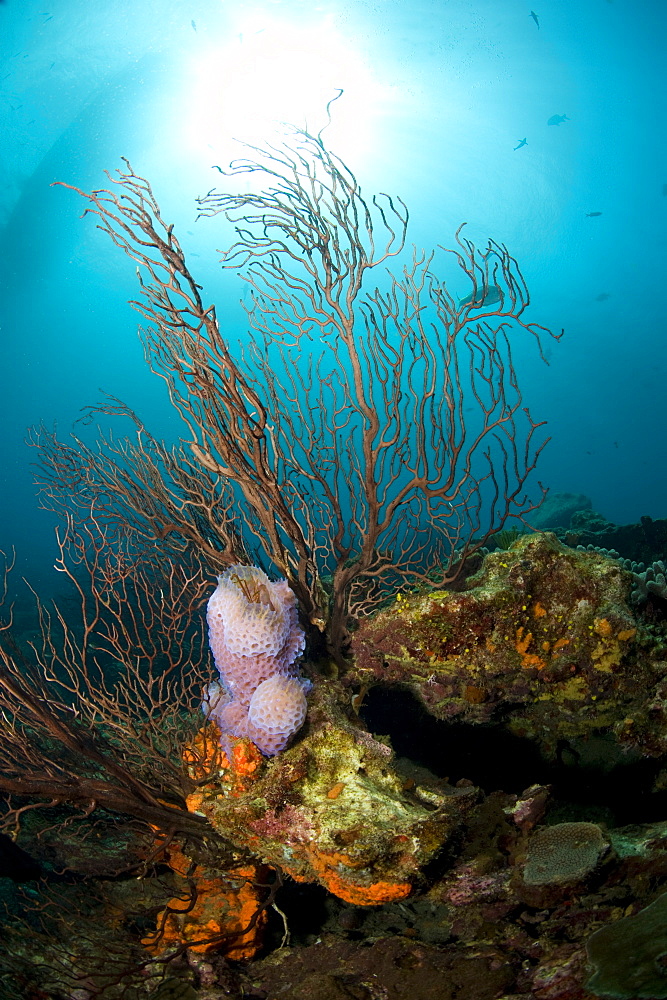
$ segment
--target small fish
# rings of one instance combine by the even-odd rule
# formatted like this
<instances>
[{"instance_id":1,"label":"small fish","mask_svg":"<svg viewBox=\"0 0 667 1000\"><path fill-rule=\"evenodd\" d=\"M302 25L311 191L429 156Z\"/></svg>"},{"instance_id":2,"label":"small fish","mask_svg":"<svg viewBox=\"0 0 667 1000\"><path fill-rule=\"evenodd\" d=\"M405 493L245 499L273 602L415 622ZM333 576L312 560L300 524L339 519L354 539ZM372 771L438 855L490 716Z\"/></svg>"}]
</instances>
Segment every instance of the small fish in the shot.
<instances>
[{"instance_id":1,"label":"small fish","mask_svg":"<svg viewBox=\"0 0 667 1000\"><path fill-rule=\"evenodd\" d=\"M515 148L514 146L514 151L515 151L524 146L527 144L527 140L528 139L524 138L520 140L518 140L518 144Z\"/></svg>"},{"instance_id":2,"label":"small fish","mask_svg":"<svg viewBox=\"0 0 667 1000\"><path fill-rule=\"evenodd\" d=\"M194 31L196 32L197 30L197 28L195 20L191 20L191 25Z\"/></svg>"},{"instance_id":3,"label":"small fish","mask_svg":"<svg viewBox=\"0 0 667 1000\"><path fill-rule=\"evenodd\" d=\"M478 287L476 293L472 292L459 301L459 309L468 306L475 308L480 308L494 303L499 301L501 297L501 290L496 284L485 287Z\"/></svg>"},{"instance_id":4,"label":"small fish","mask_svg":"<svg viewBox=\"0 0 667 1000\"><path fill-rule=\"evenodd\" d=\"M595 297L595 301L600 302L602 302L610 298L610 293L604 292L602 292Z\"/></svg>"},{"instance_id":5,"label":"small fish","mask_svg":"<svg viewBox=\"0 0 667 1000\"><path fill-rule=\"evenodd\" d=\"M562 122L571 120L565 115L552 115L547 122L548 125L560 125Z\"/></svg>"},{"instance_id":6,"label":"small fish","mask_svg":"<svg viewBox=\"0 0 667 1000\"><path fill-rule=\"evenodd\" d=\"M664 183L663 186L662 190L663 196L667 196L667 183Z\"/></svg>"},{"instance_id":7,"label":"small fish","mask_svg":"<svg viewBox=\"0 0 667 1000\"><path fill-rule=\"evenodd\" d=\"M595 212L586 213L586 217L598 217L604 214L600 211L593 211Z\"/></svg>"},{"instance_id":8,"label":"small fish","mask_svg":"<svg viewBox=\"0 0 667 1000\"><path fill-rule=\"evenodd\" d=\"M538 16L535 12L531 10L530 15L529 15L534 21L539 30L540 26Z\"/></svg>"}]
</instances>

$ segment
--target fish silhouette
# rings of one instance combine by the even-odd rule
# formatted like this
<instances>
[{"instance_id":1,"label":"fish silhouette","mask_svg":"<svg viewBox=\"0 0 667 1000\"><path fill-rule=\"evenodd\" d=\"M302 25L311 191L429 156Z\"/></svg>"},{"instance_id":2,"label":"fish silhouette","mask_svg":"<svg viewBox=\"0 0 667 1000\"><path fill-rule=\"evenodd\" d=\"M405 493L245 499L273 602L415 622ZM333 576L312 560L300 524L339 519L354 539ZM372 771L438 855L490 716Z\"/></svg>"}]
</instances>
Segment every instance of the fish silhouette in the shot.
<instances>
[{"instance_id":1,"label":"fish silhouette","mask_svg":"<svg viewBox=\"0 0 667 1000\"><path fill-rule=\"evenodd\" d=\"M518 144L515 148L514 146L514 151L515 151L523 146L527 145L527 140L528 139L524 138L520 140L518 140Z\"/></svg>"},{"instance_id":2,"label":"fish silhouette","mask_svg":"<svg viewBox=\"0 0 667 1000\"><path fill-rule=\"evenodd\" d=\"M531 11L529 16L533 19L538 29L540 28L539 20L538 19L538 15L533 11Z\"/></svg>"},{"instance_id":3,"label":"fish silhouette","mask_svg":"<svg viewBox=\"0 0 667 1000\"><path fill-rule=\"evenodd\" d=\"M491 285L483 285L477 288L476 292L470 293L459 301L459 309L468 306L477 309L494 303L499 301L501 297L501 290L496 284Z\"/></svg>"},{"instance_id":4,"label":"fish silhouette","mask_svg":"<svg viewBox=\"0 0 667 1000\"><path fill-rule=\"evenodd\" d=\"M565 115L552 115L547 122L548 125L560 125L562 122L571 120Z\"/></svg>"},{"instance_id":5,"label":"fish silhouette","mask_svg":"<svg viewBox=\"0 0 667 1000\"><path fill-rule=\"evenodd\" d=\"M593 211L595 212L586 213L586 217L598 217L602 215L602 211Z\"/></svg>"},{"instance_id":6,"label":"fish silhouette","mask_svg":"<svg viewBox=\"0 0 667 1000\"><path fill-rule=\"evenodd\" d=\"M595 297L595 301L600 302L602 302L610 298L610 293L604 292L602 292Z\"/></svg>"}]
</instances>

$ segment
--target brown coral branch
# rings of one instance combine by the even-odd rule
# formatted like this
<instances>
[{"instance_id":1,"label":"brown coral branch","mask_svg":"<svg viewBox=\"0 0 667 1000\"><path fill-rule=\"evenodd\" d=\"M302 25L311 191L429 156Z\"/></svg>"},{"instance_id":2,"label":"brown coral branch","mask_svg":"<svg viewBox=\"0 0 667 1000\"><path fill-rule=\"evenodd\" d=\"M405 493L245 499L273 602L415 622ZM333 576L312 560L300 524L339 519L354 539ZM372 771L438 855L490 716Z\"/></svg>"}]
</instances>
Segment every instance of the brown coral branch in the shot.
<instances>
[{"instance_id":1,"label":"brown coral branch","mask_svg":"<svg viewBox=\"0 0 667 1000\"><path fill-rule=\"evenodd\" d=\"M188 811L185 799L195 787L182 760L182 747L201 728L200 698L209 678L201 607L210 582L197 565L173 564L152 551L143 555L109 540L106 530L91 512L84 530L77 531L71 519L58 539L59 555L56 567L70 580L76 611L55 605L50 610L37 600L41 639L21 648L6 630L0 634L0 791L6 793L0 826L17 830L28 799L48 809L66 804L83 811L98 807L132 816L152 826L200 840L216 839L204 819ZM3 576L0 591L7 590Z\"/></svg>"},{"instance_id":2,"label":"brown coral branch","mask_svg":"<svg viewBox=\"0 0 667 1000\"><path fill-rule=\"evenodd\" d=\"M283 145L248 146L248 157L219 172L230 179L261 172L266 188L259 193L210 192L198 200L202 217L222 216L234 225L237 239L222 256L223 268L241 268L252 293L247 316L256 335L253 345L235 355L221 333L214 306L205 306L172 226L165 223L149 183L127 165L110 179L111 187L83 194L104 233L137 263L142 298L133 304L151 324L143 334L148 364L167 382L171 399L187 426L189 458L181 448L163 489L167 458L142 429L134 450L124 450L107 482L110 500L131 511L159 539L204 553L217 565L235 558L242 533L289 581L311 626L327 624L329 648L338 658L344 653L349 621L366 613L398 586L454 579L464 560L510 517L523 518L542 499L530 500L525 488L544 444L535 437L539 427L524 407L510 342L523 333L540 343L550 331L523 318L530 302L526 282L508 249L492 240L480 251L458 231L455 249L447 251L471 293L458 303L434 269L434 256L413 252L400 273L369 287L370 274L404 251L409 212L402 201L383 194L366 201L354 173L313 134L294 128ZM50 440L51 493L63 460ZM184 503L183 467L187 467L188 503ZM212 505L224 487L228 500Z\"/></svg>"}]
</instances>

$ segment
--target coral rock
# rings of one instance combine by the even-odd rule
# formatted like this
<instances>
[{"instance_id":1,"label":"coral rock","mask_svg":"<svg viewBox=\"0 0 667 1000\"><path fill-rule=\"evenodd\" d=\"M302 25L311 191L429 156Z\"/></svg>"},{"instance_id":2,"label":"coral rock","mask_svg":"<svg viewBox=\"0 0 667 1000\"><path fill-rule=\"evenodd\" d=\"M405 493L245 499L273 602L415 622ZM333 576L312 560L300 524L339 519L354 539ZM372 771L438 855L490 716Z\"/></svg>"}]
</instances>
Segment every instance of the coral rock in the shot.
<instances>
[{"instance_id":1,"label":"coral rock","mask_svg":"<svg viewBox=\"0 0 667 1000\"><path fill-rule=\"evenodd\" d=\"M424 790L421 800L393 768L391 749L345 719L339 707L347 700L346 692L337 682L321 679L313 690L311 709L316 725L299 743L240 779L225 763L189 802L189 807L204 813L218 832L240 850L251 851L258 861L279 868L300 882L318 882L335 895L356 906L375 905L407 897L414 880L459 825L477 796L473 787ZM196 778L200 764L190 765L191 774Z\"/></svg>"},{"instance_id":2,"label":"coral rock","mask_svg":"<svg viewBox=\"0 0 667 1000\"><path fill-rule=\"evenodd\" d=\"M362 622L352 639L355 663L344 682L367 690L376 685L409 687L435 719L484 724L500 718L514 735L537 741L544 754L554 760L559 744L588 739L591 733L604 728L622 745L661 754L667 747L664 725L649 717L647 692L657 691L666 666L654 663L639 644L638 625L629 601L631 578L616 561L599 553L569 549L549 533L519 536L509 550L486 555L481 572L468 580L466 591L404 595L388 608Z\"/></svg>"}]
</instances>

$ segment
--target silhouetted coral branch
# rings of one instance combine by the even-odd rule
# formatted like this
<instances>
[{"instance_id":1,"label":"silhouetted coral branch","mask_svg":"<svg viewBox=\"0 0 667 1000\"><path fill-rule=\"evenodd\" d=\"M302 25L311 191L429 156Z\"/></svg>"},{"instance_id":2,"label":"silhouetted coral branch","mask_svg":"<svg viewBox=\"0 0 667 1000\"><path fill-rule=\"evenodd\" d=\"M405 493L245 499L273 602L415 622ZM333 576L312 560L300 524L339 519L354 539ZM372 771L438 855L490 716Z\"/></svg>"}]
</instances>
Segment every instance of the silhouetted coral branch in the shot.
<instances>
[{"instance_id":1,"label":"silhouetted coral branch","mask_svg":"<svg viewBox=\"0 0 667 1000\"><path fill-rule=\"evenodd\" d=\"M58 568L72 583L76 613L37 603L42 638L21 648L6 628L0 632L0 710L2 721L0 748L0 790L7 794L0 812L0 828L16 834L27 801L50 807L67 804L84 813L99 807L138 818L153 827L205 841L212 833L203 819L188 811L184 799L197 786L189 777L182 759L183 746L199 731L201 694L209 676L200 608L209 583L198 567L164 562L158 554L134 554L119 544L111 544L93 515L79 533L70 520L59 540Z\"/></svg>"},{"instance_id":2,"label":"silhouetted coral branch","mask_svg":"<svg viewBox=\"0 0 667 1000\"><path fill-rule=\"evenodd\" d=\"M252 293L247 315L257 337L250 347L234 355L220 330L214 306L205 306L172 226L165 223L148 181L127 166L111 178L112 187L85 194L102 230L137 263L142 299L133 303L151 325L143 334L149 364L168 384L172 402L188 427L190 458L180 449L171 467L162 448L143 434L133 448L113 449L115 470L106 484L124 509L149 510L156 537L214 554L213 563L232 562L230 538L244 525L247 544L287 578L311 627L327 630L330 649L337 658L344 652L349 621L367 612L398 587L426 581L440 585L455 578L464 560L510 517L523 517L537 504L525 491L544 443L522 400L509 340L525 332L537 341L550 331L522 319L530 298L518 265L503 245L491 241L482 252L457 232L458 249L450 251L471 293L458 303L433 268L433 255L412 254L399 276L372 278L371 273L404 250L409 213L402 201L382 194L367 202L352 171L308 131L293 128L282 146L248 147L250 158L232 164L225 177L261 174L267 183L263 193L233 194L212 191L198 200L202 216L222 215L236 226L237 240L222 257L223 268L241 268ZM56 482L61 461L53 439L47 445ZM99 458L88 481L104 478Z\"/></svg>"}]
</instances>

